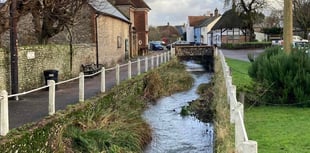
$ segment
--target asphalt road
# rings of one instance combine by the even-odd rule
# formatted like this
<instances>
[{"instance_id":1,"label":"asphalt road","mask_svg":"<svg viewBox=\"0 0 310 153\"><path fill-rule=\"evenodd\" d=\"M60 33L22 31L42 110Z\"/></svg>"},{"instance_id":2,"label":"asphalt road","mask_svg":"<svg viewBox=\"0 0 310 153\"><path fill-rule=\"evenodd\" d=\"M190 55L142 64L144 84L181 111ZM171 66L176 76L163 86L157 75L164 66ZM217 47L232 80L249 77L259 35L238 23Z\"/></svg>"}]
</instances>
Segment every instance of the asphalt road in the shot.
<instances>
[{"instance_id":1,"label":"asphalt road","mask_svg":"<svg viewBox=\"0 0 310 153\"><path fill-rule=\"evenodd\" d=\"M244 50L246 49L235 50L219 49L220 50L221 50L226 58L239 59L237 60L249 61L248 56L249 52L251 55L253 52L254 56L255 57L256 57L265 50L263 49L250 49Z\"/></svg>"}]
</instances>

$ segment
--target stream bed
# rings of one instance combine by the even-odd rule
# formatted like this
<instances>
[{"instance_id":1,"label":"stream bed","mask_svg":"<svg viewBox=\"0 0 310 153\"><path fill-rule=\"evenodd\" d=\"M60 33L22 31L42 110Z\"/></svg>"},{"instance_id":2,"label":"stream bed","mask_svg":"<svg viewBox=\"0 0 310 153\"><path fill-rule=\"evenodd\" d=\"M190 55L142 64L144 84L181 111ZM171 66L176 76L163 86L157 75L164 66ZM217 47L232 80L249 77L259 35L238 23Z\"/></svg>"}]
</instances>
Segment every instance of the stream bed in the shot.
<instances>
[{"instance_id":1,"label":"stream bed","mask_svg":"<svg viewBox=\"0 0 310 153\"><path fill-rule=\"evenodd\" d=\"M181 116L180 113L183 106L187 106L189 102L200 97L196 92L198 86L203 83L208 83L213 75L207 72L201 71L201 65L190 62L186 62L187 70L190 71L195 81L193 86L190 90L183 92L177 93L170 96L159 99L154 105L150 105L148 109L144 112L143 116L148 123L150 124L153 131L153 139L144 152L147 153L213 153L213 144L214 134L213 125L210 123L203 123L193 116Z\"/></svg>"}]
</instances>

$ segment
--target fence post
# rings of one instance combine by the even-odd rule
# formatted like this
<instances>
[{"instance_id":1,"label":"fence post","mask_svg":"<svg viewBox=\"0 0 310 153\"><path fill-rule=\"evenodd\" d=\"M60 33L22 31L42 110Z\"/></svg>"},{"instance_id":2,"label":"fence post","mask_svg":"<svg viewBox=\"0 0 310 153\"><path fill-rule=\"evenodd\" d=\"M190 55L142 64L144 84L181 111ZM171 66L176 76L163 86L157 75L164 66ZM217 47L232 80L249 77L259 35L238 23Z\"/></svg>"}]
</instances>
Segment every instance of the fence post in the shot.
<instances>
[{"instance_id":1,"label":"fence post","mask_svg":"<svg viewBox=\"0 0 310 153\"><path fill-rule=\"evenodd\" d=\"M132 77L132 62L130 61L128 61L128 79L131 79Z\"/></svg>"},{"instance_id":2,"label":"fence post","mask_svg":"<svg viewBox=\"0 0 310 153\"><path fill-rule=\"evenodd\" d=\"M159 55L157 55L156 63L156 67L160 66L159 65Z\"/></svg>"},{"instance_id":3,"label":"fence post","mask_svg":"<svg viewBox=\"0 0 310 153\"><path fill-rule=\"evenodd\" d=\"M48 80L49 90L49 98L48 113L50 115L54 115L55 113L55 81L53 80Z\"/></svg>"},{"instance_id":4,"label":"fence post","mask_svg":"<svg viewBox=\"0 0 310 153\"><path fill-rule=\"evenodd\" d=\"M241 127L242 128L241 124L242 124L239 117L238 116L238 110L235 110L234 114L235 122L235 147L238 153L239 151L240 153L241 148L240 148L243 141L242 131Z\"/></svg>"},{"instance_id":5,"label":"fence post","mask_svg":"<svg viewBox=\"0 0 310 153\"><path fill-rule=\"evenodd\" d=\"M142 74L141 73L141 63L140 58L137 59L137 63L138 75Z\"/></svg>"},{"instance_id":6,"label":"fence post","mask_svg":"<svg viewBox=\"0 0 310 153\"><path fill-rule=\"evenodd\" d=\"M101 72L101 93L104 93L106 89L105 90L106 85L105 78L105 69L106 68L102 67Z\"/></svg>"},{"instance_id":7,"label":"fence post","mask_svg":"<svg viewBox=\"0 0 310 153\"><path fill-rule=\"evenodd\" d=\"M164 63L164 53L161 53L160 56L160 63Z\"/></svg>"},{"instance_id":8,"label":"fence post","mask_svg":"<svg viewBox=\"0 0 310 153\"><path fill-rule=\"evenodd\" d=\"M9 121L8 104L8 95L7 91L3 90L2 90L0 94L1 98L0 96L0 120L1 118L0 123L0 132L1 136L5 136L9 131Z\"/></svg>"},{"instance_id":9,"label":"fence post","mask_svg":"<svg viewBox=\"0 0 310 153\"><path fill-rule=\"evenodd\" d=\"M79 79L79 102L84 102L84 73L82 72L80 72Z\"/></svg>"},{"instance_id":10,"label":"fence post","mask_svg":"<svg viewBox=\"0 0 310 153\"><path fill-rule=\"evenodd\" d=\"M227 101L229 105L229 100L231 99L229 99L231 84L232 86L232 77L230 76L226 76L225 81L226 79L226 85L227 93L228 97L227 95Z\"/></svg>"},{"instance_id":11,"label":"fence post","mask_svg":"<svg viewBox=\"0 0 310 153\"><path fill-rule=\"evenodd\" d=\"M149 71L148 70L148 57L145 57L145 72Z\"/></svg>"},{"instance_id":12,"label":"fence post","mask_svg":"<svg viewBox=\"0 0 310 153\"><path fill-rule=\"evenodd\" d=\"M230 107L230 123L235 123L235 119L234 112L236 108L235 104L237 103L237 100L235 96L236 94L236 86L234 85L232 85L230 89L232 90L228 93L230 97L229 101Z\"/></svg>"},{"instance_id":13,"label":"fence post","mask_svg":"<svg viewBox=\"0 0 310 153\"><path fill-rule=\"evenodd\" d=\"M257 144L257 142L255 141L249 140L245 142L244 141L242 145L243 151L243 152L248 153L258 153Z\"/></svg>"},{"instance_id":14,"label":"fence post","mask_svg":"<svg viewBox=\"0 0 310 153\"><path fill-rule=\"evenodd\" d=\"M120 66L118 63L116 66L116 85L119 85L120 83Z\"/></svg>"},{"instance_id":15,"label":"fence post","mask_svg":"<svg viewBox=\"0 0 310 153\"><path fill-rule=\"evenodd\" d=\"M168 61L170 61L170 57L171 51L168 51L168 55L167 53L168 57Z\"/></svg>"},{"instance_id":16,"label":"fence post","mask_svg":"<svg viewBox=\"0 0 310 153\"><path fill-rule=\"evenodd\" d=\"M154 56L151 56L151 69L155 68L154 67Z\"/></svg>"}]
</instances>

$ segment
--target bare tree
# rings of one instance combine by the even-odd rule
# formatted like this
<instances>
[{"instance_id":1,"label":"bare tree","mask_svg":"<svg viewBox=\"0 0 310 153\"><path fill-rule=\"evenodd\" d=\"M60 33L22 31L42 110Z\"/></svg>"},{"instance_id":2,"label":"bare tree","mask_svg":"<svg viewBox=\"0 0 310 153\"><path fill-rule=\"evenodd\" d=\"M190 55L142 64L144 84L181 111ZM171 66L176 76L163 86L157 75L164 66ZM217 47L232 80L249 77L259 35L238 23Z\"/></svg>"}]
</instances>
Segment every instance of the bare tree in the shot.
<instances>
[{"instance_id":1,"label":"bare tree","mask_svg":"<svg viewBox=\"0 0 310 153\"><path fill-rule=\"evenodd\" d=\"M225 4L226 6L230 4L231 1L232 3L232 4L244 19L246 26L249 30L250 37L250 41L253 41L255 38L254 30L253 25L254 25L256 20L260 19L261 15L261 13L260 13L262 10L266 5L266 0L225 0Z\"/></svg>"},{"instance_id":2,"label":"bare tree","mask_svg":"<svg viewBox=\"0 0 310 153\"><path fill-rule=\"evenodd\" d=\"M294 20L295 22L293 23L297 23L299 27L303 30L304 35L302 36L305 38L307 38L308 32L308 27L310 27L310 0L294 0L293 3L293 8L294 6L293 12Z\"/></svg>"},{"instance_id":3,"label":"bare tree","mask_svg":"<svg viewBox=\"0 0 310 153\"><path fill-rule=\"evenodd\" d=\"M88 0L17 0L17 14L16 16L17 20L22 16L26 15L30 12L33 16L33 22L35 26L35 31L37 35L38 42L42 44L46 44L48 39L52 37L60 32L64 30L65 27L74 24L75 15ZM9 21L9 5L13 0L8 0L0 10L0 34L4 32L9 29L8 23Z\"/></svg>"}]
</instances>

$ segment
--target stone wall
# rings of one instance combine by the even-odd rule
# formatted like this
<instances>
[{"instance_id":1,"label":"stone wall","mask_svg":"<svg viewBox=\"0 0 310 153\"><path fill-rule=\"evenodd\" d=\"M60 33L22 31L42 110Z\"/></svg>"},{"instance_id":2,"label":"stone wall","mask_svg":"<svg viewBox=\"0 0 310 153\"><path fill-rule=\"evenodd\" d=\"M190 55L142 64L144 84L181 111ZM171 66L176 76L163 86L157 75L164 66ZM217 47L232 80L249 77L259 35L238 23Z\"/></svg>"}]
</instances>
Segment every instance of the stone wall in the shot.
<instances>
[{"instance_id":1,"label":"stone wall","mask_svg":"<svg viewBox=\"0 0 310 153\"><path fill-rule=\"evenodd\" d=\"M204 45L200 46L195 46L183 45L177 46L176 44L175 48L175 52L176 56L213 56L214 54L214 47L212 46L208 46Z\"/></svg>"},{"instance_id":2,"label":"stone wall","mask_svg":"<svg viewBox=\"0 0 310 153\"><path fill-rule=\"evenodd\" d=\"M8 53L6 53L4 49L0 48L0 90L7 89L8 89L8 86L9 80L7 79L9 74L9 65L7 61L8 61Z\"/></svg>"},{"instance_id":3,"label":"stone wall","mask_svg":"<svg viewBox=\"0 0 310 153\"><path fill-rule=\"evenodd\" d=\"M58 81L66 80L70 78L78 76L81 69L80 68L81 64L94 63L95 59L95 45L93 44L89 45L85 44L84 45L75 45L73 51L73 59L72 72L70 69L70 51L68 45L63 45L29 46L19 47L18 51L19 91L20 92L26 91L40 87L45 85L45 81L44 76L42 71L52 69L58 70ZM4 72L0 74L0 89L10 91L10 85L9 81L10 79L8 61L6 57L10 56L6 52L0 51L0 72Z\"/></svg>"}]
</instances>

